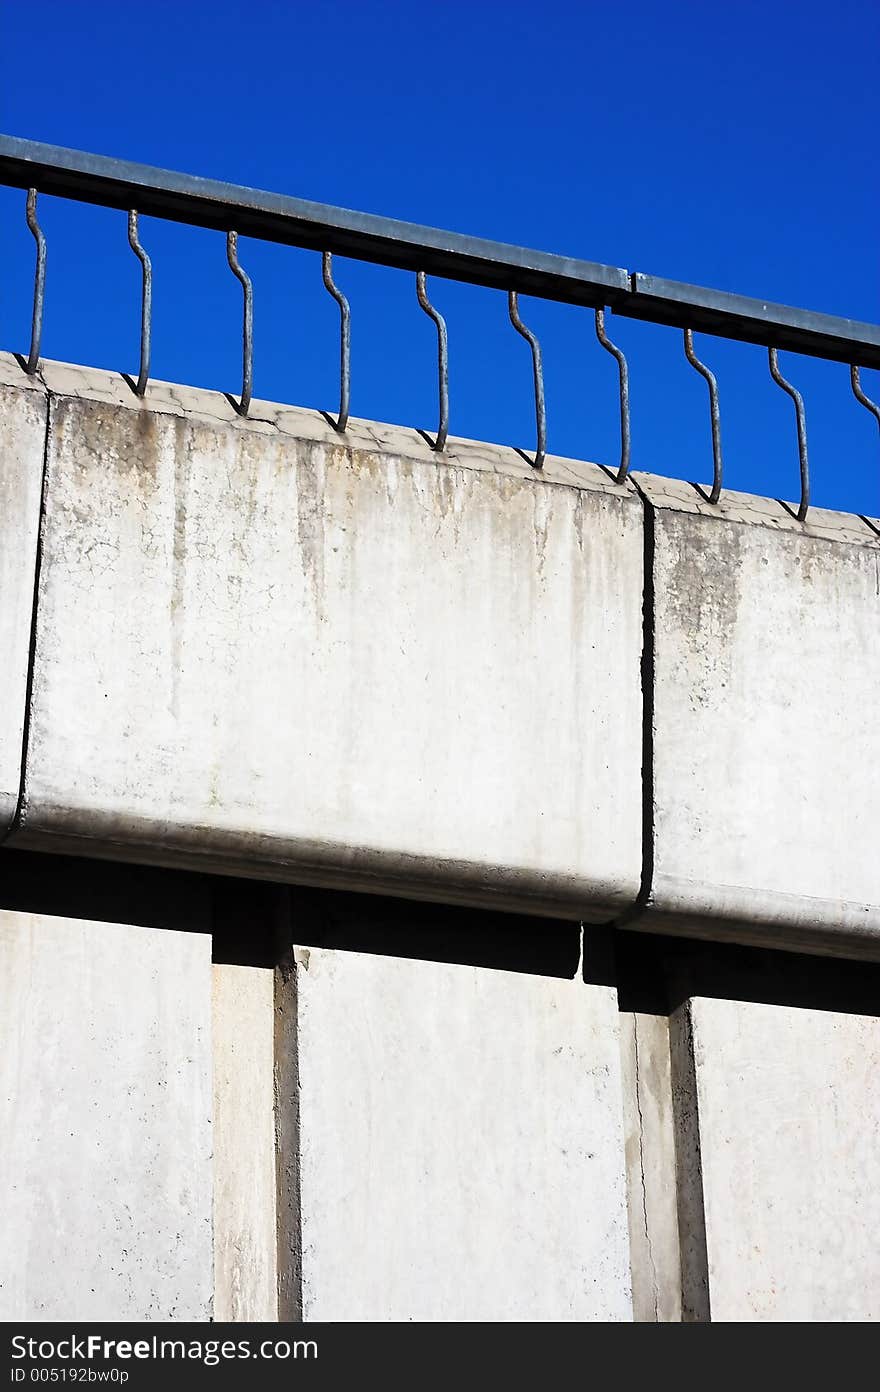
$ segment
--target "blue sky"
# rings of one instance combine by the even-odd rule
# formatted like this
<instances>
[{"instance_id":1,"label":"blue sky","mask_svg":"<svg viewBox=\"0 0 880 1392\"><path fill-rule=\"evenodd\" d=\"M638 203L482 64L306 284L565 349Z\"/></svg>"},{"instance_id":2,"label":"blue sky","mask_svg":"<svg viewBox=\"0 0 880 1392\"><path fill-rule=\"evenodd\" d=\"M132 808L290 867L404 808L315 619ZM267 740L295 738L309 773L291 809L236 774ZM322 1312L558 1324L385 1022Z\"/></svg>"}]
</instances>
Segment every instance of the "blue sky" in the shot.
<instances>
[{"instance_id":1,"label":"blue sky","mask_svg":"<svg viewBox=\"0 0 880 1392\"><path fill-rule=\"evenodd\" d=\"M875 0L850 3L613 4L479 0L433 4L215 0L135 5L44 0L37 6L4 4L0 21L0 128L8 133L280 191L861 319L880 318L880 185L876 98L880 19ZM124 214L43 198L40 215L49 243L44 355L130 371L136 368L139 269L127 244ZM236 391L240 372L240 289L227 268L223 235L144 219L141 234L155 265L154 376ZM255 283L256 395L333 411L337 401L338 312L323 288L317 254L241 240L240 255ZM412 275L337 259L335 276L353 304L353 413L433 429L436 413L433 327L417 306ZM504 294L435 280L428 287L449 325L452 433L532 447L534 427L528 349L508 324ZM634 466L702 481L710 474L711 450L705 385L684 360L680 332L609 317L609 328L631 360ZM551 451L614 464L618 450L615 366L595 341L591 311L522 298L522 317L540 334L545 361ZM727 483L731 486L790 499L798 489L793 404L769 379L765 350L699 336L696 348L719 379ZM846 367L785 354L780 365L805 395L815 503L880 514L880 431L851 396ZM0 347L26 351L33 258L22 192L0 189ZM865 389L880 400L880 373L865 373Z\"/></svg>"}]
</instances>

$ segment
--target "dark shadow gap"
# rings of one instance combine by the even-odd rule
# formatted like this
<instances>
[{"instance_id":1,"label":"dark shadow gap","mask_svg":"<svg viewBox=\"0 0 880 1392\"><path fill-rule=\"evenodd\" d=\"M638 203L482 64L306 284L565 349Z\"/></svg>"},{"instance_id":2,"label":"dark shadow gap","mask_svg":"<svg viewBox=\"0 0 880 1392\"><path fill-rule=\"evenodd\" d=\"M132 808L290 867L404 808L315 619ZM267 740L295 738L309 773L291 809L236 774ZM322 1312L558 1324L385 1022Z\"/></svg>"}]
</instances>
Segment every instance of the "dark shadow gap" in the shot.
<instances>
[{"instance_id":1,"label":"dark shadow gap","mask_svg":"<svg viewBox=\"0 0 880 1392\"><path fill-rule=\"evenodd\" d=\"M615 949L620 1010L669 1016L692 996L696 996L871 1016L880 1015L880 963L875 963L632 931L616 933Z\"/></svg>"},{"instance_id":2,"label":"dark shadow gap","mask_svg":"<svg viewBox=\"0 0 880 1392\"><path fill-rule=\"evenodd\" d=\"M244 965L275 967L291 943L414 959L465 964L554 977L574 978L580 958L580 928L573 922L347 892L308 889L255 880L7 848L0 849L0 909L212 934L214 961ZM613 985L610 938L604 930L587 928L587 968L598 979Z\"/></svg>"},{"instance_id":3,"label":"dark shadow gap","mask_svg":"<svg viewBox=\"0 0 880 1392\"><path fill-rule=\"evenodd\" d=\"M576 976L582 947L577 923L340 891L326 891L245 879L5 848L0 849L0 908L29 913L212 934L214 961L268 967L278 965L291 943L416 960L455 963L568 979ZM583 935L583 978L590 983L617 987L621 1011L669 1015L691 996L748 1001L872 1016L880 1014L880 964L625 930L586 926Z\"/></svg>"},{"instance_id":4,"label":"dark shadow gap","mask_svg":"<svg viewBox=\"0 0 880 1392\"><path fill-rule=\"evenodd\" d=\"M567 921L493 912L349 892L295 888L291 890L290 934L297 944L390 956L405 959L454 963L553 977L575 978L580 956L580 925ZM590 969L608 975L610 954L590 956ZM603 931L589 928L586 934L598 942Z\"/></svg>"}]
</instances>

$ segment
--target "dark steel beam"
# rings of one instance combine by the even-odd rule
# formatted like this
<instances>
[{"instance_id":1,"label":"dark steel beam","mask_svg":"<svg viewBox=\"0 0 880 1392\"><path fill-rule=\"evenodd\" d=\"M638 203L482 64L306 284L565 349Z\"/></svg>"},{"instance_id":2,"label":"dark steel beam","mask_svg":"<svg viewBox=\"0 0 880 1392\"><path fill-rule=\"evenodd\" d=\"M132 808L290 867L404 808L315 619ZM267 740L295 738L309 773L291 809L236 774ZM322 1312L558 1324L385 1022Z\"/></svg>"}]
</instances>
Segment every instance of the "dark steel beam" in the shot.
<instances>
[{"instance_id":1,"label":"dark steel beam","mask_svg":"<svg viewBox=\"0 0 880 1392\"><path fill-rule=\"evenodd\" d=\"M632 275L632 295L616 307L617 313L670 326L690 329L719 336L869 367L880 367L880 326L874 325L703 288L638 273Z\"/></svg>"},{"instance_id":2,"label":"dark steel beam","mask_svg":"<svg viewBox=\"0 0 880 1392\"><path fill-rule=\"evenodd\" d=\"M880 368L880 327L573 259L229 184L0 135L0 182L67 198L277 242L576 305L606 307L630 317L872 368Z\"/></svg>"},{"instance_id":3,"label":"dark steel beam","mask_svg":"<svg viewBox=\"0 0 880 1392\"><path fill-rule=\"evenodd\" d=\"M0 135L0 182L86 202L145 214L274 242L329 252L412 271L584 305L613 304L629 290L629 275L623 270L266 192Z\"/></svg>"}]
</instances>

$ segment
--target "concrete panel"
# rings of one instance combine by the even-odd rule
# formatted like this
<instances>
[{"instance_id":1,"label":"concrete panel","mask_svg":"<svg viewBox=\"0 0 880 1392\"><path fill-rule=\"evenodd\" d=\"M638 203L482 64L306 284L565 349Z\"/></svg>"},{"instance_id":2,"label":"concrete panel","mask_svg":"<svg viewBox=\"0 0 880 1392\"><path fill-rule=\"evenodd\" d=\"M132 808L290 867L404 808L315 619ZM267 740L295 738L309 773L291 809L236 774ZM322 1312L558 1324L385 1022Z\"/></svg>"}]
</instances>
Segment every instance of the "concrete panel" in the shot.
<instances>
[{"instance_id":1,"label":"concrete panel","mask_svg":"<svg viewBox=\"0 0 880 1392\"><path fill-rule=\"evenodd\" d=\"M306 1321L519 1321L630 1320L631 1307L616 993L606 988L476 968L299 948L297 957L302 1309Z\"/></svg>"},{"instance_id":2,"label":"concrete panel","mask_svg":"<svg viewBox=\"0 0 880 1392\"><path fill-rule=\"evenodd\" d=\"M11 826L19 796L28 667L31 633L38 531L47 423L47 398L42 384L27 377L12 355L0 354L0 813L0 840Z\"/></svg>"},{"instance_id":3,"label":"concrete panel","mask_svg":"<svg viewBox=\"0 0 880 1392\"><path fill-rule=\"evenodd\" d=\"M212 1284L211 1181L210 937L199 935L0 911L0 1320L202 1320L210 1318Z\"/></svg>"},{"instance_id":4,"label":"concrete panel","mask_svg":"<svg viewBox=\"0 0 880 1392\"><path fill-rule=\"evenodd\" d=\"M214 1273L214 1319L218 1321L273 1321L277 1319L276 1205L273 1015L273 972L269 969L224 964L213 966L213 1059Z\"/></svg>"},{"instance_id":5,"label":"concrete panel","mask_svg":"<svg viewBox=\"0 0 880 1392\"><path fill-rule=\"evenodd\" d=\"M654 874L651 901L653 926L817 950L876 953L880 947L880 857L875 853L880 812L880 729L874 713L880 678L880 539L860 518L815 510L802 526L777 502L732 494L714 510L687 484L638 476L654 507L655 696L654 701Z\"/></svg>"},{"instance_id":6,"label":"concrete panel","mask_svg":"<svg viewBox=\"0 0 880 1392\"><path fill-rule=\"evenodd\" d=\"M595 466L552 460L539 477L514 451L455 441L441 463L417 432L354 422L343 442L319 414L255 403L252 422L242 422L218 395L150 385L150 410L113 376L48 365L53 417L25 813L16 843L207 866L460 901L600 918L633 902L640 878L640 675L642 572L641 505Z\"/></svg>"},{"instance_id":7,"label":"concrete panel","mask_svg":"<svg viewBox=\"0 0 880 1392\"><path fill-rule=\"evenodd\" d=\"M712 1320L832 1321L880 1319L880 1187L877 1183L877 1158L880 1153L880 1019L768 1005L697 999L691 1004Z\"/></svg>"}]
</instances>

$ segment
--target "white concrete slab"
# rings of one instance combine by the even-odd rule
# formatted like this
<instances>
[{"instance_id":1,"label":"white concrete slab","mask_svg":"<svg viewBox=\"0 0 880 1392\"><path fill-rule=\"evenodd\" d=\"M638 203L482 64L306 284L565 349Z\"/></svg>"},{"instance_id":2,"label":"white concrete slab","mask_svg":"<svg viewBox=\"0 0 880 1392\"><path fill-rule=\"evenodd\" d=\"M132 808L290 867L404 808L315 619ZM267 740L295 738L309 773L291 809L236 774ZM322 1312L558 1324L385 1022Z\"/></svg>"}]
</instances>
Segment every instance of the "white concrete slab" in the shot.
<instances>
[{"instance_id":1,"label":"white concrete slab","mask_svg":"<svg viewBox=\"0 0 880 1392\"><path fill-rule=\"evenodd\" d=\"M858 517L813 510L803 526L779 502L731 494L714 510L687 483L637 476L655 509L654 869L650 916L645 925L817 950L876 953L880 944L880 857L875 853L880 816L880 727L874 715L880 680L880 538Z\"/></svg>"},{"instance_id":2,"label":"white concrete slab","mask_svg":"<svg viewBox=\"0 0 880 1392\"><path fill-rule=\"evenodd\" d=\"M441 461L415 432L355 422L347 446L318 414L256 403L253 422L241 422L217 395L169 388L167 408L147 409L111 375L46 365L54 403L25 810L16 844L126 856L448 899L602 919L633 902L640 878L640 679L642 559L641 506L595 466L552 460L540 477L513 451L456 441Z\"/></svg>"},{"instance_id":3,"label":"white concrete slab","mask_svg":"<svg viewBox=\"0 0 880 1392\"><path fill-rule=\"evenodd\" d=\"M12 824L20 792L23 733L34 595L35 572L47 420L47 398L42 383L27 376L13 357L0 354L0 840Z\"/></svg>"},{"instance_id":4,"label":"white concrete slab","mask_svg":"<svg viewBox=\"0 0 880 1392\"><path fill-rule=\"evenodd\" d=\"M712 1321L859 1321L880 1319L880 1187L877 1182L877 1158L880 1153L880 1019L769 1005L700 999L691 1003L709 1275L709 1295Z\"/></svg>"},{"instance_id":5,"label":"white concrete slab","mask_svg":"<svg viewBox=\"0 0 880 1392\"><path fill-rule=\"evenodd\" d=\"M276 1199L274 1079L274 972L270 969L216 963L213 967L213 1028L214 1320L246 1323L277 1320Z\"/></svg>"},{"instance_id":6,"label":"white concrete slab","mask_svg":"<svg viewBox=\"0 0 880 1392\"><path fill-rule=\"evenodd\" d=\"M301 948L296 954L303 1312L306 1321L559 1321L632 1319L616 994L608 988L484 969Z\"/></svg>"},{"instance_id":7,"label":"white concrete slab","mask_svg":"<svg viewBox=\"0 0 880 1392\"><path fill-rule=\"evenodd\" d=\"M211 1313L212 1279L211 1151L210 936L24 914L2 910L0 922L0 1319L10 1321L207 1320Z\"/></svg>"}]
</instances>

